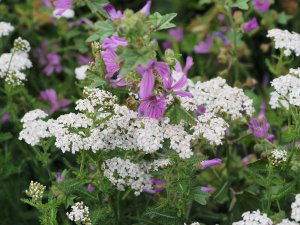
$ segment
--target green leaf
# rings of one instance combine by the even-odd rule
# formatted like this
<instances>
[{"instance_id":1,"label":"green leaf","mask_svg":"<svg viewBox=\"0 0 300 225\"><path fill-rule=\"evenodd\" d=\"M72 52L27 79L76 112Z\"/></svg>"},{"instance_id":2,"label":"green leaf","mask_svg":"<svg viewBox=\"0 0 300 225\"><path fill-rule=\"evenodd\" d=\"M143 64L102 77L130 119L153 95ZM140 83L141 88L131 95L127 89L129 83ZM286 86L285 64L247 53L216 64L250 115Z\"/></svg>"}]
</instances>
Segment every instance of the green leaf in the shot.
<instances>
[{"instance_id":1,"label":"green leaf","mask_svg":"<svg viewBox=\"0 0 300 225\"><path fill-rule=\"evenodd\" d=\"M243 10L247 10L249 9L248 2L250 0L237 0L236 2L231 4L230 7L233 7L231 8L235 7Z\"/></svg>"},{"instance_id":2,"label":"green leaf","mask_svg":"<svg viewBox=\"0 0 300 225\"><path fill-rule=\"evenodd\" d=\"M100 40L101 42L106 38L112 35L116 32L116 28L115 24L111 21L109 20L105 20L107 21L98 21L95 25L96 30L97 28L97 32L90 36L86 41L89 42L96 41Z\"/></svg>"},{"instance_id":3,"label":"green leaf","mask_svg":"<svg viewBox=\"0 0 300 225\"><path fill-rule=\"evenodd\" d=\"M175 27L175 24L169 22L177 15L176 13L172 13L164 15L161 15L161 14L157 12L151 15L150 14L148 21L146 21L146 23L153 27L157 30L169 29L170 28Z\"/></svg>"},{"instance_id":4,"label":"green leaf","mask_svg":"<svg viewBox=\"0 0 300 225\"><path fill-rule=\"evenodd\" d=\"M146 65L148 62L149 57L151 52L147 50L140 50L130 49L128 48L123 51L120 54L118 58L123 64L121 69L120 74L126 74L131 71L136 69L138 65Z\"/></svg>"},{"instance_id":5,"label":"green leaf","mask_svg":"<svg viewBox=\"0 0 300 225\"><path fill-rule=\"evenodd\" d=\"M6 133L2 132L4 133L0 133L0 142L6 141L12 138L14 136L9 132L4 132Z\"/></svg>"},{"instance_id":6,"label":"green leaf","mask_svg":"<svg viewBox=\"0 0 300 225\"><path fill-rule=\"evenodd\" d=\"M200 187L198 187L194 188L191 192L192 196L193 201L194 200L201 205L205 205L207 204L207 200L209 196L208 193L204 192L202 192Z\"/></svg>"},{"instance_id":7,"label":"green leaf","mask_svg":"<svg viewBox=\"0 0 300 225\"><path fill-rule=\"evenodd\" d=\"M201 6L206 5L204 4L209 4L213 2L212 0L199 0L198 5Z\"/></svg>"},{"instance_id":8,"label":"green leaf","mask_svg":"<svg viewBox=\"0 0 300 225\"><path fill-rule=\"evenodd\" d=\"M103 5L110 2L106 1L107 0L86 0L86 3L87 5L90 9L92 13L96 13L98 12L103 16L107 17L107 13L106 12L103 8Z\"/></svg>"},{"instance_id":9,"label":"green leaf","mask_svg":"<svg viewBox=\"0 0 300 225\"><path fill-rule=\"evenodd\" d=\"M183 120L189 124L194 125L196 125L196 122L194 118L191 114L181 107L180 103L178 101L174 101L176 102L168 108L165 114L166 117L170 118L170 123L173 124L178 124Z\"/></svg>"},{"instance_id":10,"label":"green leaf","mask_svg":"<svg viewBox=\"0 0 300 225\"><path fill-rule=\"evenodd\" d=\"M294 17L290 15L288 15L284 12L281 12L278 16L277 22L280 24L285 25L287 24L288 20L292 19Z\"/></svg>"}]
</instances>

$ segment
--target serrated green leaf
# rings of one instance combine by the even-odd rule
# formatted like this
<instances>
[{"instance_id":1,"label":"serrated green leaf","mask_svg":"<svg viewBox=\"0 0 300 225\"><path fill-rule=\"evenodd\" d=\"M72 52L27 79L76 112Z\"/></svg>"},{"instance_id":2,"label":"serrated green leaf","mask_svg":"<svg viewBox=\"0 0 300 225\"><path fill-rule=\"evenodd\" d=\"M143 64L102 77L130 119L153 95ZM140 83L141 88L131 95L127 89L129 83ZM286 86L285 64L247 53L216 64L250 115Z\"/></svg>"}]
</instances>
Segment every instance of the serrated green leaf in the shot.
<instances>
[{"instance_id":1,"label":"serrated green leaf","mask_svg":"<svg viewBox=\"0 0 300 225\"><path fill-rule=\"evenodd\" d=\"M152 26L157 30L169 29L170 28L175 27L175 24L169 22L177 15L176 13L172 13L164 15L161 15L161 14L157 12L149 16L149 19L145 22L148 24L151 26Z\"/></svg>"},{"instance_id":2,"label":"serrated green leaf","mask_svg":"<svg viewBox=\"0 0 300 225\"><path fill-rule=\"evenodd\" d=\"M103 5L110 2L106 1L107 0L86 0L86 3L87 5L90 9L92 13L96 13L98 12L103 16L107 17L107 13L106 12L103 8Z\"/></svg>"},{"instance_id":3,"label":"serrated green leaf","mask_svg":"<svg viewBox=\"0 0 300 225\"><path fill-rule=\"evenodd\" d=\"M106 38L112 35L116 32L116 28L115 24L111 21L110 20L106 20L104 21L98 21L95 25L96 31L97 29L96 33L93 34L85 41L89 42L96 41L100 40L101 42Z\"/></svg>"},{"instance_id":4,"label":"serrated green leaf","mask_svg":"<svg viewBox=\"0 0 300 225\"><path fill-rule=\"evenodd\" d=\"M277 22L280 24L285 25L286 25L289 20L293 18L293 16L289 15L288 16L285 12L281 12L278 16Z\"/></svg>"},{"instance_id":5,"label":"serrated green leaf","mask_svg":"<svg viewBox=\"0 0 300 225\"><path fill-rule=\"evenodd\" d=\"M121 52L121 53L117 59L123 63L120 73L121 74L126 74L131 71L136 69L138 65L143 65L145 66L148 62L149 57L151 52L147 50L142 50L128 49L128 48Z\"/></svg>"}]
</instances>

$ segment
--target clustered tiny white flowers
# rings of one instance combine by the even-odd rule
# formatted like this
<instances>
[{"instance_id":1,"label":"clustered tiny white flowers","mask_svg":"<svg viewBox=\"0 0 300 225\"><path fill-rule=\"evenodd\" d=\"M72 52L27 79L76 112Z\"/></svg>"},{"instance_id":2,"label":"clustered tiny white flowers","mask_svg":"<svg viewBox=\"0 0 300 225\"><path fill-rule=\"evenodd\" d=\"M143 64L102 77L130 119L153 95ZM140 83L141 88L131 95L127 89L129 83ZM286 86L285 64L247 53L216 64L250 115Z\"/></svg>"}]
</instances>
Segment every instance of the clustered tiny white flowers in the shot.
<instances>
[{"instance_id":1,"label":"clustered tiny white flowers","mask_svg":"<svg viewBox=\"0 0 300 225\"><path fill-rule=\"evenodd\" d=\"M243 220L236 222L235 222L231 225L271 225L273 224L271 219L267 217L268 216L264 213L261 213L260 210L256 210L258 211L249 212L249 211L242 214L242 216Z\"/></svg>"},{"instance_id":2,"label":"clustered tiny white flowers","mask_svg":"<svg viewBox=\"0 0 300 225\"><path fill-rule=\"evenodd\" d=\"M10 35L8 34L11 33L14 29L14 28L11 24L7 22L2 22L1 20L0 25L0 38L6 36Z\"/></svg>"},{"instance_id":3,"label":"clustered tiny white flowers","mask_svg":"<svg viewBox=\"0 0 300 225\"><path fill-rule=\"evenodd\" d=\"M44 191L45 191L46 187L41 184L40 183L31 181L29 187L29 189L25 191L26 195L32 198L33 201L38 201L42 200Z\"/></svg>"},{"instance_id":4,"label":"clustered tiny white flowers","mask_svg":"<svg viewBox=\"0 0 300 225\"><path fill-rule=\"evenodd\" d=\"M200 225L200 223L198 222L193 222L193 223L189 225ZM184 225L187 225L185 222Z\"/></svg>"},{"instance_id":5,"label":"clustered tiny white flowers","mask_svg":"<svg viewBox=\"0 0 300 225\"><path fill-rule=\"evenodd\" d=\"M26 113L22 119L23 129L20 133L19 139L33 146L38 144L41 140L46 138L55 137L55 146L65 152L75 153L82 150L101 151L112 151L116 149L127 151L139 151L141 155L150 154L160 151L163 152L163 147L165 143L169 143L170 149L176 152L181 159L190 158L193 154L191 143L193 139L206 138L210 144L218 145L222 143L228 124L221 118L216 116L212 113L205 113L198 116L195 126L187 126L182 122L176 125L170 123L170 118L164 118L159 120L145 117L139 117L137 112L132 111L126 106L117 105L117 98L109 92L95 88L89 88L85 87L83 92L86 99L81 99L76 102L78 113L70 113L59 116L57 119L47 119L48 115L41 110L36 110ZM105 162L105 174L111 182L121 189L128 185L138 194L144 189L151 189L150 172L166 167L171 164L169 159L157 159L150 163L148 162L136 164L119 158L115 158ZM131 173L125 174L121 167L125 165ZM113 177L116 173L121 175L117 178Z\"/></svg>"},{"instance_id":6,"label":"clustered tiny white flowers","mask_svg":"<svg viewBox=\"0 0 300 225\"><path fill-rule=\"evenodd\" d=\"M76 79L81 80L87 79L86 78L87 74L86 76L87 69L90 67L87 65L82 65L82 66L75 68L75 71Z\"/></svg>"},{"instance_id":7,"label":"clustered tiny white flowers","mask_svg":"<svg viewBox=\"0 0 300 225\"><path fill-rule=\"evenodd\" d=\"M13 86L22 85L25 80L26 80L26 76L23 71L23 70L28 69L32 67L32 63L29 58L28 52L30 51L30 46L29 42L21 38L17 38L14 42L14 47L11 51L13 52L9 53L5 53L0 56L0 78L4 79L6 83Z\"/></svg>"},{"instance_id":8,"label":"clustered tiny white flowers","mask_svg":"<svg viewBox=\"0 0 300 225\"><path fill-rule=\"evenodd\" d=\"M190 90L198 106L204 106L206 111L204 112L213 113L219 115L225 114L230 116L231 120L241 119L245 115L251 116L254 111L252 104L252 100L243 93L242 89L237 88L235 87L233 88L226 84L226 80L222 78L218 77L205 82L197 82Z\"/></svg>"},{"instance_id":9,"label":"clustered tiny white flowers","mask_svg":"<svg viewBox=\"0 0 300 225\"><path fill-rule=\"evenodd\" d=\"M28 41L23 39L20 37L18 37L18 38L14 40L14 46L13 51L16 52L24 52L28 53L29 52L31 48L29 43Z\"/></svg>"},{"instance_id":10,"label":"clustered tiny white flowers","mask_svg":"<svg viewBox=\"0 0 300 225\"><path fill-rule=\"evenodd\" d=\"M59 9L55 9L53 12L53 17L58 18L58 19L61 18L68 18L66 19L73 18L75 15L75 13L73 9L68 9L64 11L61 15L58 15L58 12L61 10Z\"/></svg>"},{"instance_id":11,"label":"clustered tiny white flowers","mask_svg":"<svg viewBox=\"0 0 300 225\"><path fill-rule=\"evenodd\" d=\"M125 160L118 157L114 157L105 161L103 165L104 171L104 175L109 179L112 184L116 185L118 190L124 191L126 186L128 186L135 190L135 195L139 195L144 189L148 189L148 190L152 189L152 184L150 178L152 177L145 171L151 169L152 165L148 165L140 163L139 164L130 162L131 161L127 159ZM158 169L158 166L165 166L165 164L160 165L155 162L155 168Z\"/></svg>"},{"instance_id":12,"label":"clustered tiny white flowers","mask_svg":"<svg viewBox=\"0 0 300 225\"><path fill-rule=\"evenodd\" d=\"M226 131L229 126L225 121L225 120L219 117L217 117L212 113L205 113L199 116L198 115L197 125L192 128L196 131L193 134L193 139L197 139L201 136L208 140L210 144L214 145L218 145L222 144L222 139L224 138Z\"/></svg>"},{"instance_id":13,"label":"clustered tiny white flowers","mask_svg":"<svg viewBox=\"0 0 300 225\"><path fill-rule=\"evenodd\" d=\"M279 165L287 160L287 151L282 149L276 149L271 152L271 154L270 159L272 163L274 166L278 166Z\"/></svg>"},{"instance_id":14,"label":"clustered tiny white flowers","mask_svg":"<svg viewBox=\"0 0 300 225\"><path fill-rule=\"evenodd\" d=\"M70 220L76 222L76 224L81 223L79 224L86 225L92 225L91 220L89 216L89 208L86 206L85 206L83 202L78 202L76 203L70 208L72 208L71 212L67 213L66 214Z\"/></svg>"},{"instance_id":15,"label":"clustered tiny white flowers","mask_svg":"<svg viewBox=\"0 0 300 225\"><path fill-rule=\"evenodd\" d=\"M267 37L271 38L274 40L276 49L283 49L286 56L290 56L294 52L296 56L300 56L300 36L299 34L294 32L290 32L286 30L276 29L272 29L268 31Z\"/></svg>"},{"instance_id":16,"label":"clustered tiny white flowers","mask_svg":"<svg viewBox=\"0 0 300 225\"><path fill-rule=\"evenodd\" d=\"M272 108L279 108L283 106L283 107L287 109L289 108L289 104L297 106L300 106L300 94L299 90L300 86L299 68L297 69L290 69L289 74L280 77L275 79L270 84L274 87L275 91L271 93L270 104Z\"/></svg>"},{"instance_id":17,"label":"clustered tiny white flowers","mask_svg":"<svg viewBox=\"0 0 300 225\"><path fill-rule=\"evenodd\" d=\"M296 222L300 222L300 194L297 194L295 198L295 201L292 203L291 208L292 209L291 218L295 220Z\"/></svg>"},{"instance_id":18,"label":"clustered tiny white flowers","mask_svg":"<svg viewBox=\"0 0 300 225\"><path fill-rule=\"evenodd\" d=\"M188 111L192 111L192 112L196 110L197 108L197 104L194 98L186 97L180 97L179 95L179 98L181 105L184 109Z\"/></svg>"}]
</instances>

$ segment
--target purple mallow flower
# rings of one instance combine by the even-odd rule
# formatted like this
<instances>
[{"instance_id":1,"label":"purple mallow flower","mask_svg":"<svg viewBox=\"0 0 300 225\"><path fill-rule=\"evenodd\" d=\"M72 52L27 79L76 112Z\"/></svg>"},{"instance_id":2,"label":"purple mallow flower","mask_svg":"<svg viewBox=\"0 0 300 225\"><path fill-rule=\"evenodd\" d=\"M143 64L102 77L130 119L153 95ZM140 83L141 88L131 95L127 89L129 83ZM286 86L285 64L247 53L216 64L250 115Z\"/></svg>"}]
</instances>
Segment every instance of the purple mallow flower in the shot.
<instances>
[{"instance_id":1,"label":"purple mallow flower","mask_svg":"<svg viewBox=\"0 0 300 225\"><path fill-rule=\"evenodd\" d=\"M102 46L105 49L110 49L114 51L116 51L119 46L127 46L128 44L127 40L125 38L116 36L111 36L110 38L106 38L103 43Z\"/></svg>"},{"instance_id":2,"label":"purple mallow flower","mask_svg":"<svg viewBox=\"0 0 300 225\"><path fill-rule=\"evenodd\" d=\"M61 64L61 58L59 54L55 52L54 52L47 54L47 65L43 70L47 76L49 76L54 72L59 73L63 72L63 68Z\"/></svg>"},{"instance_id":3,"label":"purple mallow flower","mask_svg":"<svg viewBox=\"0 0 300 225\"><path fill-rule=\"evenodd\" d=\"M201 169L206 169L206 168L222 164L222 160L218 158L216 158L209 160L205 160L201 162Z\"/></svg>"},{"instance_id":4,"label":"purple mallow flower","mask_svg":"<svg viewBox=\"0 0 300 225\"><path fill-rule=\"evenodd\" d=\"M255 154L251 153L253 154L250 154L243 158L242 161L243 165L248 165L250 161L250 159L255 157Z\"/></svg>"},{"instance_id":5,"label":"purple mallow flower","mask_svg":"<svg viewBox=\"0 0 300 225\"><path fill-rule=\"evenodd\" d=\"M265 12L269 10L270 4L270 0L254 0L252 1L255 8L257 10L261 12Z\"/></svg>"},{"instance_id":6,"label":"purple mallow flower","mask_svg":"<svg viewBox=\"0 0 300 225\"><path fill-rule=\"evenodd\" d=\"M51 1L49 0L42 0L43 4L47 7L48 7L48 8L52 6Z\"/></svg>"},{"instance_id":7,"label":"purple mallow flower","mask_svg":"<svg viewBox=\"0 0 300 225\"><path fill-rule=\"evenodd\" d=\"M67 10L72 8L73 1L71 0L55 0L54 2L55 10L54 15L56 16L60 16Z\"/></svg>"},{"instance_id":8,"label":"purple mallow flower","mask_svg":"<svg viewBox=\"0 0 300 225\"><path fill-rule=\"evenodd\" d=\"M165 97L163 96L154 96L152 95L145 98L143 98L139 106L138 111L139 116L146 116L146 117L158 119L162 117L165 111L167 106Z\"/></svg>"},{"instance_id":9,"label":"purple mallow flower","mask_svg":"<svg viewBox=\"0 0 300 225\"><path fill-rule=\"evenodd\" d=\"M108 13L110 19L114 21L115 20L122 19L124 15L123 15L122 11L118 10L118 12L112 4L107 4L103 6L104 10Z\"/></svg>"},{"instance_id":10,"label":"purple mallow flower","mask_svg":"<svg viewBox=\"0 0 300 225\"><path fill-rule=\"evenodd\" d=\"M68 99L58 100L57 97L56 91L53 89L49 89L42 91L40 94L41 99L45 101L49 101L51 104L51 108L49 112L52 113L53 113L59 110L64 108L70 104L72 102Z\"/></svg>"},{"instance_id":11,"label":"purple mallow flower","mask_svg":"<svg viewBox=\"0 0 300 225\"><path fill-rule=\"evenodd\" d=\"M164 186L166 183L165 181L162 181L158 179L151 178L150 180L153 186L153 189L150 190L146 189L143 191L144 193L153 194L158 193L164 190L165 189Z\"/></svg>"},{"instance_id":12,"label":"purple mallow flower","mask_svg":"<svg viewBox=\"0 0 300 225\"><path fill-rule=\"evenodd\" d=\"M230 40L223 34L220 32L215 32L215 36L223 41L224 45L227 46L231 44Z\"/></svg>"},{"instance_id":13,"label":"purple mallow flower","mask_svg":"<svg viewBox=\"0 0 300 225\"><path fill-rule=\"evenodd\" d=\"M55 175L57 183L58 182L59 183L64 181L64 180L61 173L59 172L58 171Z\"/></svg>"},{"instance_id":14,"label":"purple mallow flower","mask_svg":"<svg viewBox=\"0 0 300 225\"><path fill-rule=\"evenodd\" d=\"M150 12L152 2L153 1L149 0L147 2L140 11L142 13L147 16L151 13Z\"/></svg>"},{"instance_id":15,"label":"purple mallow flower","mask_svg":"<svg viewBox=\"0 0 300 225\"><path fill-rule=\"evenodd\" d=\"M7 112L6 112L2 115L1 119L1 123L4 123L2 124L9 122L11 118L10 114Z\"/></svg>"},{"instance_id":16,"label":"purple mallow flower","mask_svg":"<svg viewBox=\"0 0 300 225\"><path fill-rule=\"evenodd\" d=\"M245 32L250 32L257 28L259 26L258 23L257 19L255 17L253 18L247 22L245 24L244 22L243 28Z\"/></svg>"},{"instance_id":17,"label":"purple mallow flower","mask_svg":"<svg viewBox=\"0 0 300 225\"><path fill-rule=\"evenodd\" d=\"M267 133L269 132L270 125L267 121L266 117L265 116L266 104L264 101L261 106L261 110L259 114L258 118L251 118L250 121L249 128L252 133L254 136L255 137L260 139L262 138L266 138L271 142L273 142L275 138L276 137L272 134Z\"/></svg>"},{"instance_id":18,"label":"purple mallow flower","mask_svg":"<svg viewBox=\"0 0 300 225\"><path fill-rule=\"evenodd\" d=\"M94 193L95 188L92 184L88 184L87 188L88 192L92 193L93 191Z\"/></svg>"},{"instance_id":19,"label":"purple mallow flower","mask_svg":"<svg viewBox=\"0 0 300 225\"><path fill-rule=\"evenodd\" d=\"M93 61L93 59L84 55L80 54L77 54L79 55L75 55L77 56L77 60L79 65L86 65L91 62Z\"/></svg>"},{"instance_id":20,"label":"purple mallow flower","mask_svg":"<svg viewBox=\"0 0 300 225\"><path fill-rule=\"evenodd\" d=\"M195 53L200 54L205 54L211 52L211 50L213 43L213 37L209 35L207 35L205 39L206 40L204 40L197 45L196 45L194 49Z\"/></svg>"},{"instance_id":21,"label":"purple mallow flower","mask_svg":"<svg viewBox=\"0 0 300 225\"><path fill-rule=\"evenodd\" d=\"M178 27L179 28L171 29L168 31L169 36L175 40L176 42L180 43L183 39L184 33L182 28ZM164 49L169 49L167 48L171 49L172 47L172 43L169 41L164 41L162 44L162 45Z\"/></svg>"},{"instance_id":22,"label":"purple mallow flower","mask_svg":"<svg viewBox=\"0 0 300 225\"><path fill-rule=\"evenodd\" d=\"M207 186L202 186L201 189L201 191L206 193L210 193L214 191L214 188Z\"/></svg>"}]
</instances>

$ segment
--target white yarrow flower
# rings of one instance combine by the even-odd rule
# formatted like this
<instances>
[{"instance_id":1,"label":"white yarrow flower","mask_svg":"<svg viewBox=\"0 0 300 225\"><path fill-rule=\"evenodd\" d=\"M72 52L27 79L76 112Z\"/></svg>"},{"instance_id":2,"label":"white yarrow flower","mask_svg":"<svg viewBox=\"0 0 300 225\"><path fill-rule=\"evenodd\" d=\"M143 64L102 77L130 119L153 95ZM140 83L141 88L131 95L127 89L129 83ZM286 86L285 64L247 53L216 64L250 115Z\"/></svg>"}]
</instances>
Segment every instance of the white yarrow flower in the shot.
<instances>
[{"instance_id":1,"label":"white yarrow flower","mask_svg":"<svg viewBox=\"0 0 300 225\"><path fill-rule=\"evenodd\" d=\"M4 36L8 36L10 32L11 33L14 29L14 28L10 23L6 22L0 22L0 38Z\"/></svg>"}]
</instances>

